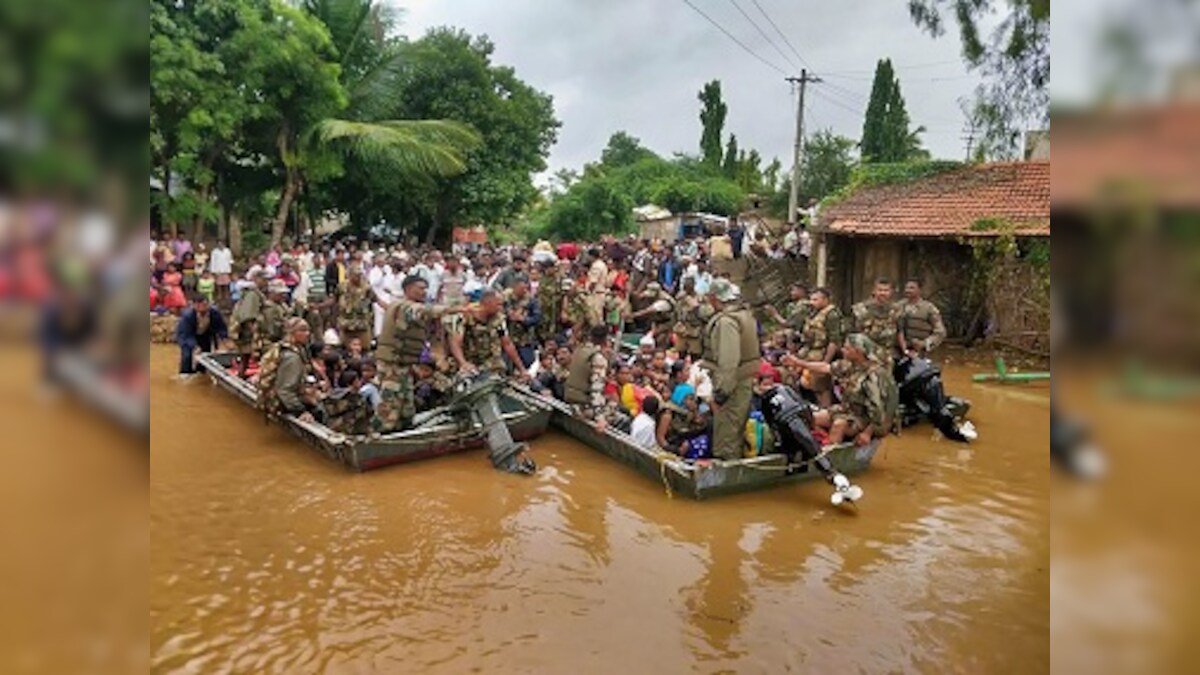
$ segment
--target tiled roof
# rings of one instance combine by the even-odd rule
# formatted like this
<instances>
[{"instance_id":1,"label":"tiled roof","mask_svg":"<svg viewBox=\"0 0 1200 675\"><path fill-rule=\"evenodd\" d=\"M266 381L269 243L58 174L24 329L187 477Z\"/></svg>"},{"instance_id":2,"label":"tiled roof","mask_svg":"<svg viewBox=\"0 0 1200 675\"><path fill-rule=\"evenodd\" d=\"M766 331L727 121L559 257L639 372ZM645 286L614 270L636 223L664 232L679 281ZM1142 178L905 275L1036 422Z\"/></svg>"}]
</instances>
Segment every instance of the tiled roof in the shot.
<instances>
[{"instance_id":1,"label":"tiled roof","mask_svg":"<svg viewBox=\"0 0 1200 675\"><path fill-rule=\"evenodd\" d=\"M1130 198L1169 207L1194 209L1200 206L1200 104L1177 104L1166 106L1140 107L1094 112L1056 114L1053 121L1054 171L1052 198L1054 206L1081 206Z\"/></svg>"},{"instance_id":2,"label":"tiled roof","mask_svg":"<svg viewBox=\"0 0 1200 675\"><path fill-rule=\"evenodd\" d=\"M818 219L822 229L837 234L914 237L976 236L989 234L971 227L981 220L1000 220L1013 225L1021 235L1050 235L1050 162L1013 162L972 165L904 183L863 187L837 203L822 210Z\"/></svg>"}]
</instances>

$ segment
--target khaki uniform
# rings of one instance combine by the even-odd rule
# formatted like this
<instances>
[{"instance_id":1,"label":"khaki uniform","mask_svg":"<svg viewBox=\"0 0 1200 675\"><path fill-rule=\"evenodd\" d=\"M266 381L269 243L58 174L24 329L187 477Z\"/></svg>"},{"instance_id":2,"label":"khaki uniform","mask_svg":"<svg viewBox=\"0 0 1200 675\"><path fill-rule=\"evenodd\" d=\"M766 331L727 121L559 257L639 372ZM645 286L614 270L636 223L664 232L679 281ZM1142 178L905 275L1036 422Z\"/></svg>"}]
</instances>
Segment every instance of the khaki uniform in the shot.
<instances>
[{"instance_id":1,"label":"khaki uniform","mask_svg":"<svg viewBox=\"0 0 1200 675\"><path fill-rule=\"evenodd\" d=\"M324 424L332 430L347 435L361 435L369 432L372 415L370 405L357 390L348 388L340 388L332 391L321 404L325 414Z\"/></svg>"},{"instance_id":2,"label":"khaki uniform","mask_svg":"<svg viewBox=\"0 0 1200 675\"><path fill-rule=\"evenodd\" d=\"M659 291L657 295L652 299L651 304L663 302L670 308L650 314L650 320L654 335L657 349L665 349L670 347L670 339L677 317L677 310L674 298L664 291Z\"/></svg>"},{"instance_id":3,"label":"khaki uniform","mask_svg":"<svg viewBox=\"0 0 1200 675\"><path fill-rule=\"evenodd\" d=\"M542 316L537 328L537 338L542 342L556 337L559 329L559 320L562 312L563 300L564 295L561 286L560 277L555 269L551 268L544 273L539 282L537 297L542 311Z\"/></svg>"},{"instance_id":4,"label":"khaki uniform","mask_svg":"<svg viewBox=\"0 0 1200 675\"><path fill-rule=\"evenodd\" d=\"M714 395L718 392L725 394L728 399L722 404L716 404L713 420L713 453L715 457L728 460L740 459L743 455L744 429L750 410L754 379L761 362L761 349L757 335L757 324L750 310L743 306L731 306L720 311L709 321L705 333L703 364L712 374Z\"/></svg>"},{"instance_id":5,"label":"khaki uniform","mask_svg":"<svg viewBox=\"0 0 1200 675\"><path fill-rule=\"evenodd\" d=\"M254 347L254 353L261 357L270 346L283 340L284 334L284 325L289 316L290 308L283 304L268 299L263 306L260 320L256 333Z\"/></svg>"},{"instance_id":6,"label":"khaki uniform","mask_svg":"<svg viewBox=\"0 0 1200 675\"><path fill-rule=\"evenodd\" d=\"M444 306L427 305L402 298L385 309L381 333L376 351L380 383L380 402L372 423L375 430L381 432L399 431L408 426L416 412L412 367L417 364L429 338L429 322L444 315L448 308Z\"/></svg>"},{"instance_id":7,"label":"khaki uniform","mask_svg":"<svg viewBox=\"0 0 1200 675\"><path fill-rule=\"evenodd\" d=\"M925 299L921 299L915 303L905 301L900 304L899 330L903 333L908 347L923 353L931 351L944 341L947 333L939 310L934 304Z\"/></svg>"},{"instance_id":8,"label":"khaki uniform","mask_svg":"<svg viewBox=\"0 0 1200 675\"><path fill-rule=\"evenodd\" d=\"M801 338L805 360L814 361L823 361L829 344L840 344L844 339L843 319L839 310L831 304L819 311L814 312L805 323ZM815 392L822 392L831 390L831 379L829 375L812 373L810 388Z\"/></svg>"},{"instance_id":9,"label":"khaki uniform","mask_svg":"<svg viewBox=\"0 0 1200 675\"><path fill-rule=\"evenodd\" d=\"M338 312L337 325L343 344L347 344L355 337L359 338L364 347L368 346L372 338L373 312L373 299L370 287L364 283L358 285L347 283L338 299Z\"/></svg>"},{"instance_id":10,"label":"khaki uniform","mask_svg":"<svg viewBox=\"0 0 1200 675\"><path fill-rule=\"evenodd\" d=\"M676 304L676 321L674 330L678 338L678 346L681 351L696 357L702 354L703 333L707 321L711 318L711 307L697 295L684 293Z\"/></svg>"},{"instance_id":11,"label":"khaki uniform","mask_svg":"<svg viewBox=\"0 0 1200 675\"><path fill-rule=\"evenodd\" d=\"M583 339L589 334L592 327L600 325L601 321L593 305L589 300L590 295L582 293L577 293L565 297L567 316L573 328L573 334Z\"/></svg>"}]
</instances>

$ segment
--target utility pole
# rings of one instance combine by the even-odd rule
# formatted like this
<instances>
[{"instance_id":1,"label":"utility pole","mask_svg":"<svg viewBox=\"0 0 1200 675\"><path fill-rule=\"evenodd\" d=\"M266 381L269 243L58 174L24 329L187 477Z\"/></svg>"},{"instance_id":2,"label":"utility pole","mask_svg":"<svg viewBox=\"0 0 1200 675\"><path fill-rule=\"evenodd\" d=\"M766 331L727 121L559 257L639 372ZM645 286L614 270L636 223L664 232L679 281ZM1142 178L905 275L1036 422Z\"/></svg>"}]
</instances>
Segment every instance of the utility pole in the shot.
<instances>
[{"instance_id":1,"label":"utility pole","mask_svg":"<svg viewBox=\"0 0 1200 675\"><path fill-rule=\"evenodd\" d=\"M799 177L804 138L804 124L803 119L806 84L810 82L817 83L823 80L808 73L806 69L802 69L800 78L788 77L784 79L794 85L799 84L799 93L797 101L796 127L793 162L789 195L789 209L786 221L792 223L796 222L798 209L798 199Z\"/></svg>"},{"instance_id":2,"label":"utility pole","mask_svg":"<svg viewBox=\"0 0 1200 675\"><path fill-rule=\"evenodd\" d=\"M796 119L796 129L793 162L789 195L789 209L787 223L798 223L798 195L800 170L804 140L804 107L806 86L808 82L817 83L822 81L819 77L809 74L806 69L802 69L800 78L789 77L784 79L794 85L799 84ZM818 261L817 280L817 285L824 286L826 273L825 258L826 253L824 237L817 234L816 244Z\"/></svg>"}]
</instances>

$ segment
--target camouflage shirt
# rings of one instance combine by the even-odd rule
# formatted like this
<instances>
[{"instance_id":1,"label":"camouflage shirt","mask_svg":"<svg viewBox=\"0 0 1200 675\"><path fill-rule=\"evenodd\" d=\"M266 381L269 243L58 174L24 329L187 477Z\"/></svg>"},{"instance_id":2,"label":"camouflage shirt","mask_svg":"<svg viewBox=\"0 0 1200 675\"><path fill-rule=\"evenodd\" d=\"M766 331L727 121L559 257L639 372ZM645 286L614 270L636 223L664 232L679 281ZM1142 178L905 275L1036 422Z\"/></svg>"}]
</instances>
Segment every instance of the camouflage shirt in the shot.
<instances>
[{"instance_id":1,"label":"camouflage shirt","mask_svg":"<svg viewBox=\"0 0 1200 675\"><path fill-rule=\"evenodd\" d=\"M898 404L898 389L889 370L876 359L868 359L865 363L857 364L845 359L833 363L831 371L835 380L842 390L843 403L850 414L862 421L871 425L874 437L880 437L891 431L893 423L896 419L896 411Z\"/></svg>"},{"instance_id":2,"label":"camouflage shirt","mask_svg":"<svg viewBox=\"0 0 1200 675\"><path fill-rule=\"evenodd\" d=\"M370 329L373 318L373 300L370 287L365 284L358 285L347 284L338 299L338 308L339 312L338 325L340 330L351 331L361 331Z\"/></svg>"},{"instance_id":3,"label":"camouflage shirt","mask_svg":"<svg viewBox=\"0 0 1200 675\"><path fill-rule=\"evenodd\" d=\"M824 309L817 311L805 322L802 334L802 341L809 358L813 360L823 360L828 344L836 344L840 345L844 338L843 329L843 320L840 312L834 305L828 305Z\"/></svg>"},{"instance_id":4,"label":"camouflage shirt","mask_svg":"<svg viewBox=\"0 0 1200 675\"><path fill-rule=\"evenodd\" d=\"M517 299L511 290L504 292L504 311L506 315L515 312L517 317L510 317L508 324L510 335L515 345L522 347L534 346L538 340L537 330L542 317L540 304L534 295L527 293L524 298Z\"/></svg>"},{"instance_id":5,"label":"camouflage shirt","mask_svg":"<svg viewBox=\"0 0 1200 675\"><path fill-rule=\"evenodd\" d=\"M855 304L852 309L853 319L853 332L863 333L868 337L879 347L881 356L890 357L896 341L900 318L901 308L896 303L881 303L871 300Z\"/></svg>"},{"instance_id":6,"label":"camouflage shirt","mask_svg":"<svg viewBox=\"0 0 1200 675\"><path fill-rule=\"evenodd\" d=\"M490 371L499 375L506 375L507 369L503 356L502 342L509 334L508 325L503 312L499 312L489 318L479 318L473 313L455 315L448 328L451 334L461 336L463 357L482 371Z\"/></svg>"},{"instance_id":7,"label":"camouflage shirt","mask_svg":"<svg viewBox=\"0 0 1200 675\"><path fill-rule=\"evenodd\" d=\"M334 389L321 403L325 418L325 423L331 430L348 435L359 435L367 433L373 412L369 404L357 389L345 388Z\"/></svg>"}]
</instances>

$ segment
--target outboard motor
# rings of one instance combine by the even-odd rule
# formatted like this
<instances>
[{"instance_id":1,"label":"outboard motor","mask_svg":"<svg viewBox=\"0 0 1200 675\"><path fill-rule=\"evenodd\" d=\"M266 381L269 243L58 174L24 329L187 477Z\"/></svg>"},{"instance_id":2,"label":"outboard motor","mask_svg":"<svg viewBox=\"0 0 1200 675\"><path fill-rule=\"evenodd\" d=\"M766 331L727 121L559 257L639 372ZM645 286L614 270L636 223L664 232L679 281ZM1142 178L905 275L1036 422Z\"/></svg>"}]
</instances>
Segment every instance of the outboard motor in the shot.
<instances>
[{"instance_id":1,"label":"outboard motor","mask_svg":"<svg viewBox=\"0 0 1200 675\"><path fill-rule=\"evenodd\" d=\"M813 463L835 489L830 501L836 506L846 501L855 502L863 496L862 488L849 482L848 478L836 470L828 458L822 455L822 448L812 435L810 429L812 425L812 407L791 387L784 385L775 385L764 393L762 413L765 421L775 433L780 450L788 457L789 463L800 461Z\"/></svg>"},{"instance_id":2,"label":"outboard motor","mask_svg":"<svg viewBox=\"0 0 1200 675\"><path fill-rule=\"evenodd\" d=\"M968 442L978 437L972 423L968 421L961 423L957 421L969 411L970 403L960 398L946 396L940 376L940 369L926 358L904 356L896 362L893 373L899 392L902 426L907 427L927 417L945 437L955 441Z\"/></svg>"},{"instance_id":3,"label":"outboard motor","mask_svg":"<svg viewBox=\"0 0 1200 675\"><path fill-rule=\"evenodd\" d=\"M497 393L503 386L503 380L484 374L470 379L464 379L458 383L452 400L448 407L452 415L468 414L481 425L485 432L491 460L495 468L511 473L530 475L536 472L536 464L528 457L520 457L527 449L527 444L515 442L503 420Z\"/></svg>"}]
</instances>

